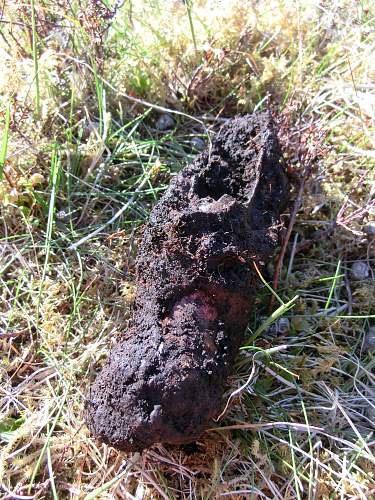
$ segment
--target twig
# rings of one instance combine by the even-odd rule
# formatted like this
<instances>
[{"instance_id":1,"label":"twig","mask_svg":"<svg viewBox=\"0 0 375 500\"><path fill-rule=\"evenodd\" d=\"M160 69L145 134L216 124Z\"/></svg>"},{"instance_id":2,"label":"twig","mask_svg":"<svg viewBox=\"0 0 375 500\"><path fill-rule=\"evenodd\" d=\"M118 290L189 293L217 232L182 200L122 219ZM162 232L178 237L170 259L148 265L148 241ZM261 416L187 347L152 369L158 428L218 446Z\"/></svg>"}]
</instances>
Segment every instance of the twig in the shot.
<instances>
[{"instance_id":1,"label":"twig","mask_svg":"<svg viewBox=\"0 0 375 500\"><path fill-rule=\"evenodd\" d=\"M299 139L298 156L299 164L304 168L301 180L300 180L298 192L296 197L285 237L279 254L276 263L273 281L273 289L276 291L278 287L279 279L287 248L296 219L297 213L301 206L306 181L311 175L313 165L322 155L322 146L326 133L323 129L318 129L311 123L307 128L303 129L303 135L299 130ZM274 301L274 295L271 295L269 305L269 314L272 310Z\"/></svg>"},{"instance_id":2,"label":"twig","mask_svg":"<svg viewBox=\"0 0 375 500\"><path fill-rule=\"evenodd\" d=\"M296 253L297 247L297 243L299 235L297 231L294 238L294 240L291 253L290 255L289 262L286 279L286 282L287 284L288 280L290 273L291 273L294 261L294 258L297 252Z\"/></svg>"},{"instance_id":3,"label":"twig","mask_svg":"<svg viewBox=\"0 0 375 500\"><path fill-rule=\"evenodd\" d=\"M305 169L303 176L301 180L300 185L293 209L288 226L286 235L283 241L283 243L279 254L276 263L273 281L273 289L276 291L278 287L280 273L282 268L286 251L295 222L298 211L302 203L302 199L307 176L310 171L309 165ZM273 306L275 298L274 295L271 295L269 305L269 312L272 311Z\"/></svg>"},{"instance_id":4,"label":"twig","mask_svg":"<svg viewBox=\"0 0 375 500\"><path fill-rule=\"evenodd\" d=\"M21 336L28 332L29 332L29 328L24 328L24 329L17 331L5 332L4 330L0 329L0 341L4 339L16 338Z\"/></svg>"},{"instance_id":5,"label":"twig","mask_svg":"<svg viewBox=\"0 0 375 500\"><path fill-rule=\"evenodd\" d=\"M11 188L15 189L14 188L16 187L15 183L14 183L9 175L5 169L3 171L4 176L6 179Z\"/></svg>"},{"instance_id":6,"label":"twig","mask_svg":"<svg viewBox=\"0 0 375 500\"><path fill-rule=\"evenodd\" d=\"M352 293L351 290L350 286L350 282L348 278L348 273L346 269L345 271L345 285L347 293L348 299L348 314L351 315L353 311L352 305L353 305Z\"/></svg>"}]
</instances>

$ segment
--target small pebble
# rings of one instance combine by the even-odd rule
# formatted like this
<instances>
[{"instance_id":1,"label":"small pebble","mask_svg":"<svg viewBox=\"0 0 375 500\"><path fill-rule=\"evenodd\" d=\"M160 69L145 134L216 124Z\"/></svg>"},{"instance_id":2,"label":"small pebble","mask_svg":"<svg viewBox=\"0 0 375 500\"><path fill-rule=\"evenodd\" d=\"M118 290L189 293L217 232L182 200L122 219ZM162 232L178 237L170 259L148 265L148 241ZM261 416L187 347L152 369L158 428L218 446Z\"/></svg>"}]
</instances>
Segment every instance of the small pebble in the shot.
<instances>
[{"instance_id":1,"label":"small pebble","mask_svg":"<svg viewBox=\"0 0 375 500\"><path fill-rule=\"evenodd\" d=\"M374 351L375 349L375 327L370 327L364 338L363 343L363 351L366 352Z\"/></svg>"},{"instance_id":2,"label":"small pebble","mask_svg":"<svg viewBox=\"0 0 375 500\"><path fill-rule=\"evenodd\" d=\"M368 223L365 227L364 225L363 231L369 236L375 236L375 224L373 221L372 223Z\"/></svg>"},{"instance_id":3,"label":"small pebble","mask_svg":"<svg viewBox=\"0 0 375 500\"><path fill-rule=\"evenodd\" d=\"M199 151L199 152L204 150L205 148L205 144L204 140L199 137L195 137L193 138L192 138L190 143L193 150Z\"/></svg>"},{"instance_id":4,"label":"small pebble","mask_svg":"<svg viewBox=\"0 0 375 500\"><path fill-rule=\"evenodd\" d=\"M43 184L45 181L45 179L43 175L39 173L33 173L30 178L30 182L33 187Z\"/></svg>"},{"instance_id":5,"label":"small pebble","mask_svg":"<svg viewBox=\"0 0 375 500\"><path fill-rule=\"evenodd\" d=\"M353 280L357 281L361 281L366 279L369 277L370 271L369 267L367 263L363 261L357 261L352 264L351 271L350 273Z\"/></svg>"},{"instance_id":6,"label":"small pebble","mask_svg":"<svg viewBox=\"0 0 375 500\"><path fill-rule=\"evenodd\" d=\"M173 128L175 124L173 117L168 114L162 114L158 119L156 123L156 128L161 131L163 131L168 130Z\"/></svg>"},{"instance_id":7,"label":"small pebble","mask_svg":"<svg viewBox=\"0 0 375 500\"><path fill-rule=\"evenodd\" d=\"M62 222L66 222L69 221L70 213L67 211L63 209L61 210L59 210L56 214L56 219Z\"/></svg>"},{"instance_id":8,"label":"small pebble","mask_svg":"<svg viewBox=\"0 0 375 500\"><path fill-rule=\"evenodd\" d=\"M288 318L284 317L282 317L276 322L277 326L278 333L283 334L287 334L290 330L290 323Z\"/></svg>"},{"instance_id":9,"label":"small pebble","mask_svg":"<svg viewBox=\"0 0 375 500\"><path fill-rule=\"evenodd\" d=\"M288 318L284 317L283 317L271 324L267 331L268 335L274 336L287 334L290 330L290 323Z\"/></svg>"}]
</instances>

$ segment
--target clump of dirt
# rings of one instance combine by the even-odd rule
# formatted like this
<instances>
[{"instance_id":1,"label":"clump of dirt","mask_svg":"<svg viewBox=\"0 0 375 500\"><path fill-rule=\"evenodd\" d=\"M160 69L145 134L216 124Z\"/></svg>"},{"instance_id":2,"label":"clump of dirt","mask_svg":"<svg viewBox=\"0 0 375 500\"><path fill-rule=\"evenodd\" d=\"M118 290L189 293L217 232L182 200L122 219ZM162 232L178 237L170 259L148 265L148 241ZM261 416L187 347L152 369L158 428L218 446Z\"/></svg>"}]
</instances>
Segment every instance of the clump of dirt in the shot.
<instances>
[{"instance_id":1,"label":"clump of dirt","mask_svg":"<svg viewBox=\"0 0 375 500\"><path fill-rule=\"evenodd\" d=\"M112 351L106 365L89 391L86 407L86 420L93 434L112 446L129 451L141 450L157 442L181 444L193 441L201 436L213 417L220 413L224 388L247 325L251 303L260 283L252 263L263 264L278 243L279 214L285 208L289 193L287 179L281 163L282 158L269 113L258 113L229 120L214 139L211 149L200 154L195 161L174 178L165 194L152 211L137 259L137 292L131 326Z\"/></svg>"}]
</instances>

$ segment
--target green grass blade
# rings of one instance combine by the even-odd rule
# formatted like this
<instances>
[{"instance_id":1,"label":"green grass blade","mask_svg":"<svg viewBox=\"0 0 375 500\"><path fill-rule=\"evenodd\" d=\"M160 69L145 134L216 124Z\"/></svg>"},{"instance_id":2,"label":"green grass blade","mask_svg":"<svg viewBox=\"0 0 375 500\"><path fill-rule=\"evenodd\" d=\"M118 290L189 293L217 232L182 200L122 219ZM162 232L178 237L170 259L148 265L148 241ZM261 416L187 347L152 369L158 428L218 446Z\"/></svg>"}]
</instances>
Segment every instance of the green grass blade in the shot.
<instances>
[{"instance_id":1,"label":"green grass blade","mask_svg":"<svg viewBox=\"0 0 375 500\"><path fill-rule=\"evenodd\" d=\"M272 294L278 301L282 306L284 303L280 296L276 293L276 292L267 282L262 275L258 267L254 261L253 263L257 273L260 278L262 282L265 286Z\"/></svg>"},{"instance_id":2,"label":"green grass blade","mask_svg":"<svg viewBox=\"0 0 375 500\"><path fill-rule=\"evenodd\" d=\"M50 198L48 208L48 216L45 241L44 245L45 251L45 257L38 295L36 316L37 320L37 328L38 328L40 316L40 304L45 278L47 273L51 249L51 245L54 223L55 206L56 196L61 175L60 176L61 161L57 150L57 146L55 144L55 148L52 154L51 163L50 183L51 189Z\"/></svg>"},{"instance_id":3,"label":"green grass blade","mask_svg":"<svg viewBox=\"0 0 375 500\"><path fill-rule=\"evenodd\" d=\"M335 273L330 289L329 295L327 301L325 305L325 310L327 310L329 308L332 298L336 285L337 281L339 278L339 272L341 264L341 260L339 260L337 265Z\"/></svg>"},{"instance_id":4,"label":"green grass blade","mask_svg":"<svg viewBox=\"0 0 375 500\"><path fill-rule=\"evenodd\" d=\"M195 33L193 20L192 17L192 11L193 1L191 0L187 0L186 2L186 6L189 23L191 33L195 51L195 52L197 56L198 51L197 49L197 45Z\"/></svg>"},{"instance_id":5,"label":"green grass blade","mask_svg":"<svg viewBox=\"0 0 375 500\"><path fill-rule=\"evenodd\" d=\"M52 466L52 462L51 447L48 445L46 449L47 461L47 465L49 473L51 487L52 495L54 500L58 500L59 499L56 487L53 470ZM47 432L49 432L49 425L47 428Z\"/></svg>"},{"instance_id":6,"label":"green grass blade","mask_svg":"<svg viewBox=\"0 0 375 500\"><path fill-rule=\"evenodd\" d=\"M282 316L292 308L294 307L295 303L299 297L299 295L295 295L291 300L283 304L272 313L257 329L248 342L243 345L247 346L256 338L262 333L269 328L269 326Z\"/></svg>"},{"instance_id":7,"label":"green grass blade","mask_svg":"<svg viewBox=\"0 0 375 500\"><path fill-rule=\"evenodd\" d=\"M292 465L293 475L295 486L295 490L297 497L298 500L301 500L300 483L300 481L296 464L296 458L294 449L293 440L291 429L288 429L290 446L290 449L292 461Z\"/></svg>"}]
</instances>

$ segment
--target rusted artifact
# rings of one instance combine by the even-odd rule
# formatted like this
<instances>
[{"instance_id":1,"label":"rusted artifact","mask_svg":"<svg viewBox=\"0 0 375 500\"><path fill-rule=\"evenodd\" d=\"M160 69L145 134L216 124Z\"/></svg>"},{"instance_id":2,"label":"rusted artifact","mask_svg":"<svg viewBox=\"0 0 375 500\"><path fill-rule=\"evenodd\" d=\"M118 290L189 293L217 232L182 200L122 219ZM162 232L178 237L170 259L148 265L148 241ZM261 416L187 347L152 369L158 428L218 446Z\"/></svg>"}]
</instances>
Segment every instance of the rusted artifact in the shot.
<instances>
[{"instance_id":1,"label":"rusted artifact","mask_svg":"<svg viewBox=\"0 0 375 500\"><path fill-rule=\"evenodd\" d=\"M86 405L86 419L91 432L108 444L127 451L141 450L157 442L181 444L195 440L212 424L211 419L219 414L223 403L222 397L228 375L243 339L251 305L260 282L253 263L261 265L269 258L278 242L280 212L285 208L289 190L278 143L269 113L258 113L229 120L216 136L210 149L202 153L173 179L167 191L154 208L144 234L137 261L137 294L130 328L113 349L105 366L90 389Z\"/></svg>"}]
</instances>

